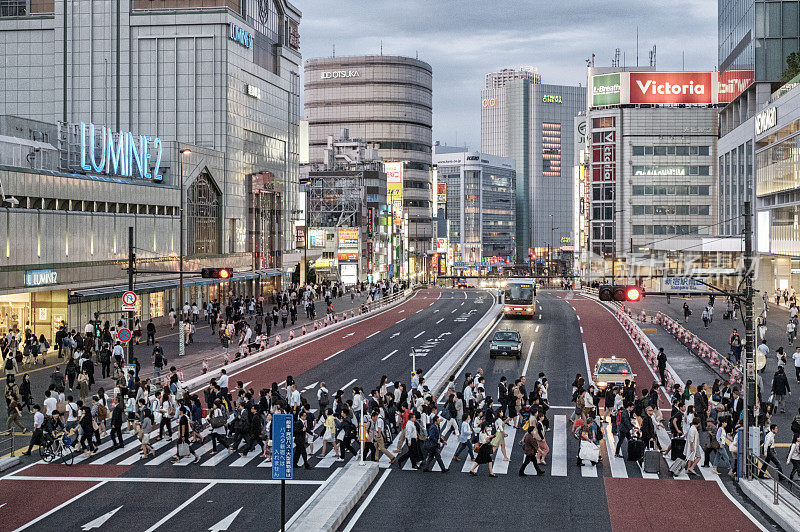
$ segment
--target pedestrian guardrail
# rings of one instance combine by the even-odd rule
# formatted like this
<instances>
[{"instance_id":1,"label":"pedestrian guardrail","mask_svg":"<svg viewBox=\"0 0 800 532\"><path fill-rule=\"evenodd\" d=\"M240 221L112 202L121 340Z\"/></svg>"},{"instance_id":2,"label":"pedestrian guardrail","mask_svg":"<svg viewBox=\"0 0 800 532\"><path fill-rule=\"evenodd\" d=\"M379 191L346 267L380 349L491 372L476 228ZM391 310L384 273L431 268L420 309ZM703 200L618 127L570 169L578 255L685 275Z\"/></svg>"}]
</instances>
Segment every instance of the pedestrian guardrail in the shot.
<instances>
[{"instance_id":1,"label":"pedestrian guardrail","mask_svg":"<svg viewBox=\"0 0 800 532\"><path fill-rule=\"evenodd\" d=\"M311 322L286 329L269 336L265 336L260 343L252 343L245 349L240 349L236 338L230 338L231 346L226 350L223 346L221 352L205 358L209 372L226 366L230 363L279 345L285 341L294 339L315 331L329 327L358 316L372 312L386 306L392 305L409 295L413 290L408 289L379 297L374 300L368 298L364 299L357 308L353 308L343 312L327 314ZM196 360L183 364L178 364L175 359L168 359L168 366L177 366L180 382L203 374L202 368L203 359ZM139 378L149 378L153 384L159 385L167 382L169 378L169 371L163 371L159 377L155 377L152 369L140 372ZM244 354L239 353L244 350Z\"/></svg>"},{"instance_id":2,"label":"pedestrian guardrail","mask_svg":"<svg viewBox=\"0 0 800 532\"><path fill-rule=\"evenodd\" d=\"M748 450L747 463L749 477L757 481L764 487L768 489L772 492L774 505L780 505L783 509L791 512L795 515L796 519L800 520L800 499L797 498L800 493L800 484L789 479L790 478L772 464L767 462L752 452Z\"/></svg>"},{"instance_id":3,"label":"pedestrian guardrail","mask_svg":"<svg viewBox=\"0 0 800 532\"><path fill-rule=\"evenodd\" d=\"M15 448L15 438L13 429L4 434L0 434L0 457L8 455L12 457L14 456Z\"/></svg>"}]
</instances>

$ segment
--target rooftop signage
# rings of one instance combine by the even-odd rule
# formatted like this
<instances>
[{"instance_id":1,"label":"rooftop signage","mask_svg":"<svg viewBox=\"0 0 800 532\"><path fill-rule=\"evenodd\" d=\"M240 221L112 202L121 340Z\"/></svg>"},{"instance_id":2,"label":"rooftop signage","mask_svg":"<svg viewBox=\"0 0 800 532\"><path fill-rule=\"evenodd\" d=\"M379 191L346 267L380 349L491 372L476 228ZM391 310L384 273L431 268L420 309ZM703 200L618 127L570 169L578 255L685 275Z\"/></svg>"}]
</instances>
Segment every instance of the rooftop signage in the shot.
<instances>
[{"instance_id":1,"label":"rooftop signage","mask_svg":"<svg viewBox=\"0 0 800 532\"><path fill-rule=\"evenodd\" d=\"M595 75L590 77L590 105L594 107L633 104L666 105L711 105L730 102L734 98L752 81L752 76L742 71L740 76L735 76L731 73L720 74L712 71L701 71L687 72L681 71L659 72L649 72L629 71L609 74Z\"/></svg>"}]
</instances>

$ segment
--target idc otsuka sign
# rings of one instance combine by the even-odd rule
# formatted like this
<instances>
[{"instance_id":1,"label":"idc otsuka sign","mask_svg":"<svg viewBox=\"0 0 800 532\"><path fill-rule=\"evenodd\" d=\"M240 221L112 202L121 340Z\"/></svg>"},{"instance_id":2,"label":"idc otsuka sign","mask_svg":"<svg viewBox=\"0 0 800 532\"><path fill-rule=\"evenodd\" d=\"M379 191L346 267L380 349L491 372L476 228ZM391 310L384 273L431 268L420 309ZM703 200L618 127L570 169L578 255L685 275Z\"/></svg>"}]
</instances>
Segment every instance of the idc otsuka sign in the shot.
<instances>
[{"instance_id":1,"label":"idc otsuka sign","mask_svg":"<svg viewBox=\"0 0 800 532\"><path fill-rule=\"evenodd\" d=\"M340 70L338 71L325 71L321 72L321 79L330 79L349 78L360 77L360 72L357 70Z\"/></svg>"},{"instance_id":2,"label":"idc otsuka sign","mask_svg":"<svg viewBox=\"0 0 800 532\"><path fill-rule=\"evenodd\" d=\"M665 104L708 105L729 102L732 92L727 84L720 84L718 73L701 71L691 72L624 72L591 76L590 105L594 107L613 105L636 104L649 104L660 105Z\"/></svg>"}]
</instances>

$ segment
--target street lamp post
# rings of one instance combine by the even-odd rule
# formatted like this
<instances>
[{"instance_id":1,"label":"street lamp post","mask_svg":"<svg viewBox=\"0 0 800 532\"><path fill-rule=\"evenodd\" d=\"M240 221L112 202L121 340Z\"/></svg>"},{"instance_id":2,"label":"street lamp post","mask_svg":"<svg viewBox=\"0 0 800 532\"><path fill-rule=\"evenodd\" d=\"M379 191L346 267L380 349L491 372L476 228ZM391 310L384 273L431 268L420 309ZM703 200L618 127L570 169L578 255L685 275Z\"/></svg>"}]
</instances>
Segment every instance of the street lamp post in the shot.
<instances>
[{"instance_id":1,"label":"street lamp post","mask_svg":"<svg viewBox=\"0 0 800 532\"><path fill-rule=\"evenodd\" d=\"M179 153L179 170L180 168L179 183L180 198L179 207L179 282L178 297L179 315L181 316L179 328L179 351L178 356L183 356L185 352L185 341L183 327L184 327L183 312L183 303L184 275L183 271L184 255L184 186L183 160L183 156L192 152L188 149L182 149Z\"/></svg>"}]
</instances>

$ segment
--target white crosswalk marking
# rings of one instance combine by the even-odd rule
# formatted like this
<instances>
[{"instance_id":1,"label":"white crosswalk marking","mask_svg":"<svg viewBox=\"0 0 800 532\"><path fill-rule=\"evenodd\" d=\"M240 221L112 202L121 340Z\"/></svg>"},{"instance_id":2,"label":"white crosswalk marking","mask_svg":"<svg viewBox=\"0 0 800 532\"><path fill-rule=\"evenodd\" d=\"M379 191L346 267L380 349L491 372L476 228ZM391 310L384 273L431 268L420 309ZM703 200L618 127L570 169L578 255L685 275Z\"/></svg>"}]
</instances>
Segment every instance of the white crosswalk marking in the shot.
<instances>
[{"instance_id":1,"label":"white crosswalk marking","mask_svg":"<svg viewBox=\"0 0 800 532\"><path fill-rule=\"evenodd\" d=\"M567 476L567 419L565 415L556 415L553 419L553 440L551 456L551 476Z\"/></svg>"},{"instance_id":2,"label":"white crosswalk marking","mask_svg":"<svg viewBox=\"0 0 800 532\"><path fill-rule=\"evenodd\" d=\"M715 481L720 478L718 474L714 473L713 469L710 467L706 467L698 464L698 468L702 475L705 480L717 482Z\"/></svg>"},{"instance_id":3,"label":"white crosswalk marking","mask_svg":"<svg viewBox=\"0 0 800 532\"><path fill-rule=\"evenodd\" d=\"M148 466L159 465L165 462L170 459L173 455L174 450L172 447L177 443L174 441L171 442L164 440L158 443L170 443L173 445L169 445L167 451L157 455L149 461L144 464Z\"/></svg>"},{"instance_id":4,"label":"white crosswalk marking","mask_svg":"<svg viewBox=\"0 0 800 532\"><path fill-rule=\"evenodd\" d=\"M334 450L330 450L315 467L318 468L330 468L336 461L337 456Z\"/></svg>"},{"instance_id":5,"label":"white crosswalk marking","mask_svg":"<svg viewBox=\"0 0 800 532\"><path fill-rule=\"evenodd\" d=\"M505 426L504 430L507 435L505 439L506 454L510 460L507 460L503 457L502 450L498 447L495 457L493 468L493 472L496 474L507 474L513 451L516 447L514 443L516 435L517 429L510 426Z\"/></svg>"},{"instance_id":6,"label":"white crosswalk marking","mask_svg":"<svg viewBox=\"0 0 800 532\"><path fill-rule=\"evenodd\" d=\"M598 476L597 465L593 465L589 462L584 460L581 469L581 473L582 477L592 477L596 478Z\"/></svg>"},{"instance_id":7,"label":"white crosswalk marking","mask_svg":"<svg viewBox=\"0 0 800 532\"><path fill-rule=\"evenodd\" d=\"M271 458L267 459L266 459L260 463L259 463L257 467L261 468L263 467L270 468L272 467L272 463Z\"/></svg>"},{"instance_id":8,"label":"white crosswalk marking","mask_svg":"<svg viewBox=\"0 0 800 532\"><path fill-rule=\"evenodd\" d=\"M209 467L214 466L222 462L232 454L227 448L222 448L217 454L213 456L208 460L200 464L200 466Z\"/></svg>"},{"instance_id":9,"label":"white crosswalk marking","mask_svg":"<svg viewBox=\"0 0 800 532\"><path fill-rule=\"evenodd\" d=\"M443 462L446 468L449 468L454 454L458 444L458 436L452 433L447 440L447 444L443 448L440 454ZM442 470L438 463L435 460L432 470L436 472L441 472Z\"/></svg>"},{"instance_id":10,"label":"white crosswalk marking","mask_svg":"<svg viewBox=\"0 0 800 532\"><path fill-rule=\"evenodd\" d=\"M673 478L677 480L690 480L690 477L688 475L687 470L685 467L678 476L674 476ZM665 460L668 466L669 467L673 467L672 466L674 462L670 457L665 457Z\"/></svg>"},{"instance_id":11,"label":"white crosswalk marking","mask_svg":"<svg viewBox=\"0 0 800 532\"><path fill-rule=\"evenodd\" d=\"M614 456L615 453L616 443L610 424L606 424L604 429L607 454L607 458L612 472L612 476L616 478L627 478L628 476L626 467L623 458L619 458Z\"/></svg>"},{"instance_id":12,"label":"white crosswalk marking","mask_svg":"<svg viewBox=\"0 0 800 532\"><path fill-rule=\"evenodd\" d=\"M213 444L211 442L204 444L195 450L195 453L201 458L209 451L212 449ZM194 456L190 454L189 456L180 459L176 461L174 465L179 466L186 466L194 462Z\"/></svg>"},{"instance_id":13,"label":"white crosswalk marking","mask_svg":"<svg viewBox=\"0 0 800 532\"><path fill-rule=\"evenodd\" d=\"M124 445L123 449L117 449L100 457L88 462L93 465L101 465L106 464L127 453L134 449L141 447L141 442L137 439L135 439Z\"/></svg>"},{"instance_id":14,"label":"white crosswalk marking","mask_svg":"<svg viewBox=\"0 0 800 532\"><path fill-rule=\"evenodd\" d=\"M166 438L155 442L151 444L153 451L157 451L162 448L169 445L175 443ZM142 459L141 453L137 453L133 455L120 462L118 465L132 465ZM151 438L153 437L153 433L151 433Z\"/></svg>"},{"instance_id":15,"label":"white crosswalk marking","mask_svg":"<svg viewBox=\"0 0 800 532\"><path fill-rule=\"evenodd\" d=\"M390 467L390 460L386 455L382 455L379 460L379 468L386 468ZM391 452L397 457L397 453L394 451L396 448L400 437L400 433L395 437L391 444L386 447Z\"/></svg>"}]
</instances>

